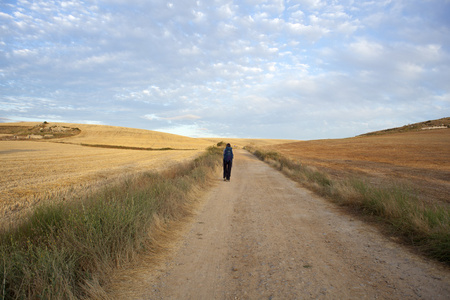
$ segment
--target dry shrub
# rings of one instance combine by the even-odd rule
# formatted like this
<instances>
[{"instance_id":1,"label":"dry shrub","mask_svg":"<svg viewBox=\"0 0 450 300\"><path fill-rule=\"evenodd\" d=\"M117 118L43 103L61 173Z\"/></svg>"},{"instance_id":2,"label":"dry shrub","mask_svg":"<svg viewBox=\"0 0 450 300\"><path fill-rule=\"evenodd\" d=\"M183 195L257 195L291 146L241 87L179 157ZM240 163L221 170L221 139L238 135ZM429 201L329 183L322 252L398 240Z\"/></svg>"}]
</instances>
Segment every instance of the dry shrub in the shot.
<instances>
[{"instance_id":1,"label":"dry shrub","mask_svg":"<svg viewBox=\"0 0 450 300\"><path fill-rule=\"evenodd\" d=\"M346 180L348 181L339 181L334 183L334 191L333 195L335 200L338 204L352 206L358 206L361 200L361 196L353 186L350 180Z\"/></svg>"}]
</instances>

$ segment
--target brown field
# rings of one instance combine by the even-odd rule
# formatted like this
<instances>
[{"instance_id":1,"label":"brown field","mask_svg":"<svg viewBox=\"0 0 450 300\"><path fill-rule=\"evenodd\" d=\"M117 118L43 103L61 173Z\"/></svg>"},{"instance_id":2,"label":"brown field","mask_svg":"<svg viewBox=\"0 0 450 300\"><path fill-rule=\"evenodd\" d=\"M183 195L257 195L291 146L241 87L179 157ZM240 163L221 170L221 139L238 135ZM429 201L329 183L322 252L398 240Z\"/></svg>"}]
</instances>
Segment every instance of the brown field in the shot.
<instances>
[{"instance_id":1,"label":"brown field","mask_svg":"<svg viewBox=\"0 0 450 300\"><path fill-rule=\"evenodd\" d=\"M268 146L264 148L273 150L309 166L313 166L328 173L335 178L346 176L363 176L368 178L372 183L381 184L388 181L397 180L412 185L413 189L417 191L421 199L428 202L436 202L450 204L450 129L435 129L389 134L340 139L304 141L279 145Z\"/></svg>"},{"instance_id":2,"label":"brown field","mask_svg":"<svg viewBox=\"0 0 450 300\"><path fill-rule=\"evenodd\" d=\"M6 140L0 141L0 171L2 175L0 179L0 219L8 219L27 208L31 207L36 203L56 195L63 195L69 191L72 197L104 185L126 175L147 171L159 171L176 163L193 159L209 146L215 144L209 141L145 130L108 126L73 124L57 124L61 125L79 128L81 133L72 137L50 139L28 140ZM81 144L88 145L100 145L158 149L165 148L178 149L182 150L131 150L82 146ZM40 123L3 123L0 127L11 126L22 126L30 128ZM8 133L1 136L7 137Z\"/></svg>"},{"instance_id":3,"label":"brown field","mask_svg":"<svg viewBox=\"0 0 450 300\"><path fill-rule=\"evenodd\" d=\"M204 140L210 141L216 144L220 142L229 143L230 143L233 148L242 148L246 146L260 147L263 146L274 145L295 142L299 140L274 139L257 139L235 138L204 138Z\"/></svg>"}]
</instances>

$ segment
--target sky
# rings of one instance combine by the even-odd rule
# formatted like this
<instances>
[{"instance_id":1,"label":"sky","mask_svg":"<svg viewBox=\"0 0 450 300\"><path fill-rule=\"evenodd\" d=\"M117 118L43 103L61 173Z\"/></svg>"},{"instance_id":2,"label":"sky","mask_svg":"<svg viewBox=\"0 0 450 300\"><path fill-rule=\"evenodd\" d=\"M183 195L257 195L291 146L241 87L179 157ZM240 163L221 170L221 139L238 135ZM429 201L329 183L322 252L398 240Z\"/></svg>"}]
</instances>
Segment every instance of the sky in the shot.
<instances>
[{"instance_id":1,"label":"sky","mask_svg":"<svg viewBox=\"0 0 450 300\"><path fill-rule=\"evenodd\" d=\"M193 137L273 138L305 140L350 137L369 132L450 116L450 0L234 0L78 0L66 1L44 0L0 0L0 122L37 121L111 125L160 131Z\"/></svg>"}]
</instances>

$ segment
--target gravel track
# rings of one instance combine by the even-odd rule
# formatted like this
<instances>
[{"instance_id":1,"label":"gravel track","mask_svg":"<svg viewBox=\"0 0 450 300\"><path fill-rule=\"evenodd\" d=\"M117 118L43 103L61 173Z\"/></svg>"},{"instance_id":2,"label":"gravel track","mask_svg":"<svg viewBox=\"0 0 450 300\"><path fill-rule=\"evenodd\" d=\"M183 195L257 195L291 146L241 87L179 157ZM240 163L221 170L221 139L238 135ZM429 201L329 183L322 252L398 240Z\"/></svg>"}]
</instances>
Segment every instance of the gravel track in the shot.
<instances>
[{"instance_id":1,"label":"gravel track","mask_svg":"<svg viewBox=\"0 0 450 300\"><path fill-rule=\"evenodd\" d=\"M144 276L135 275L128 277L127 290L116 291L115 296L121 295L124 299L352 299L450 299L450 269L418 256L388 237L381 234L373 227L343 212L339 208L306 190L246 152L236 150L230 182L219 181L206 195L198 212L183 234L167 260L158 265L156 269Z\"/></svg>"}]
</instances>

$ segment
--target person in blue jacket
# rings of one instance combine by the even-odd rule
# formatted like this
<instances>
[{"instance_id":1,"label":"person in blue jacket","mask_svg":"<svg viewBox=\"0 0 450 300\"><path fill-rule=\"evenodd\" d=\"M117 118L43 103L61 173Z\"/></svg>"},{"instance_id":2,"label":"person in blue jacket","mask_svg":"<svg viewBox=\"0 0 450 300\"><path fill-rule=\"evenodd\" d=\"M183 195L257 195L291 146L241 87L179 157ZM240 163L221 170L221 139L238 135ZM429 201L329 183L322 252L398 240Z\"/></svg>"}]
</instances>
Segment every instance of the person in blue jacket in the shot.
<instances>
[{"instance_id":1,"label":"person in blue jacket","mask_svg":"<svg viewBox=\"0 0 450 300\"><path fill-rule=\"evenodd\" d=\"M223 175L224 181L230 181L231 172L233 157L233 152L230 144L228 142L225 149L224 148L223 157Z\"/></svg>"}]
</instances>

